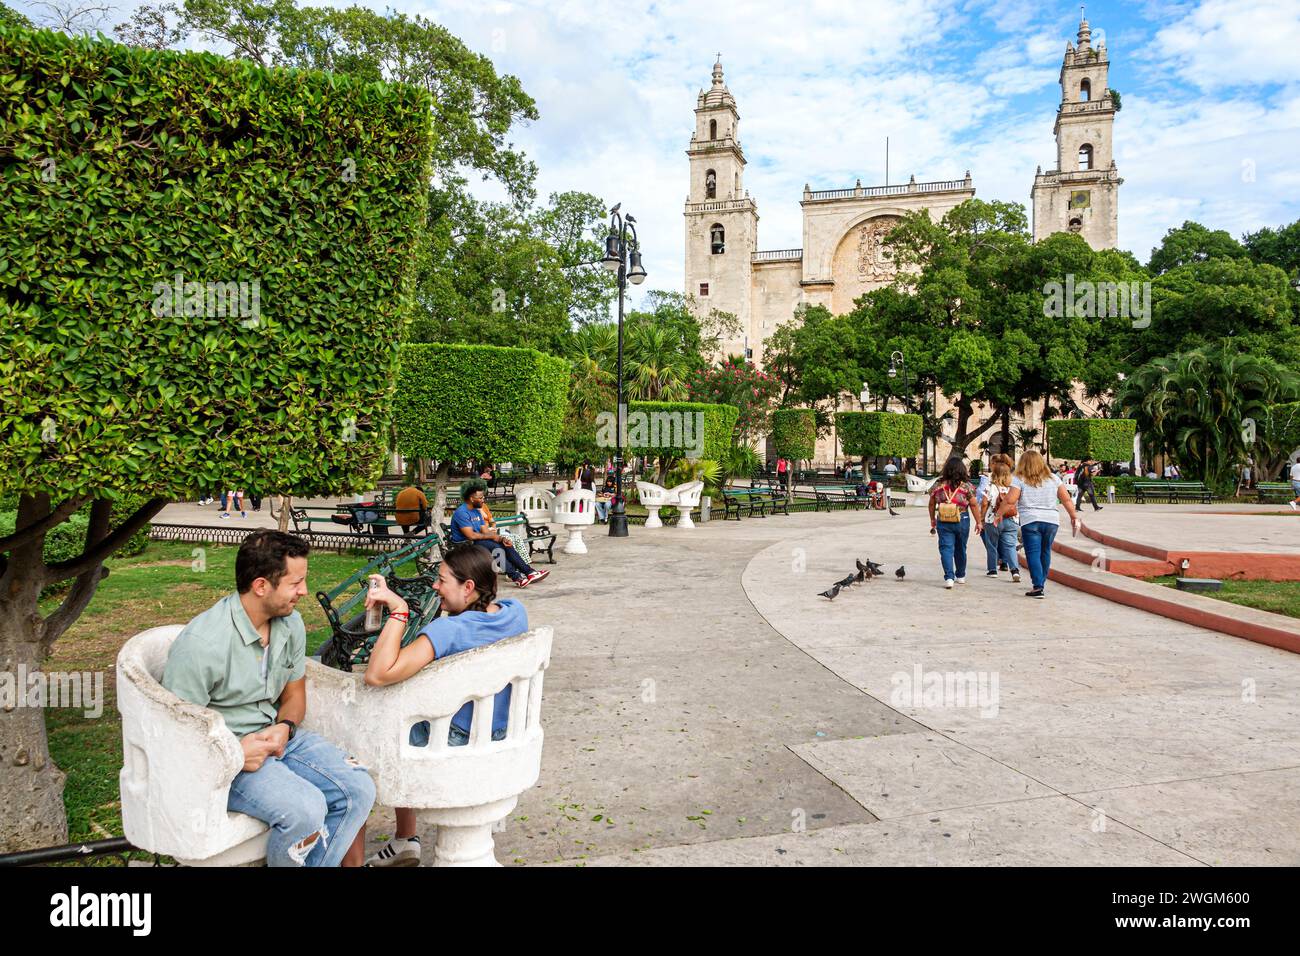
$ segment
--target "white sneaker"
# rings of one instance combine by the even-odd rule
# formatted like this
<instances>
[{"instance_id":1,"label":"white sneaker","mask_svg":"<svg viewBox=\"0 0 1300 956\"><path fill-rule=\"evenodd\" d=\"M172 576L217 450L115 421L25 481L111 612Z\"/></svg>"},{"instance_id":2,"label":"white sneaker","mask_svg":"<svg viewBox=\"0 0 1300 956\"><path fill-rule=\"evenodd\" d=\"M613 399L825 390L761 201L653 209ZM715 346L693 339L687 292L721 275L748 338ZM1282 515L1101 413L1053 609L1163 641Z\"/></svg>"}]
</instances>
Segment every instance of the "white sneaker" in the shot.
<instances>
[{"instance_id":1,"label":"white sneaker","mask_svg":"<svg viewBox=\"0 0 1300 956\"><path fill-rule=\"evenodd\" d=\"M954 583L952 579L945 579L944 587L947 589L951 589L954 587Z\"/></svg>"},{"instance_id":2,"label":"white sneaker","mask_svg":"<svg viewBox=\"0 0 1300 956\"><path fill-rule=\"evenodd\" d=\"M229 519L231 515L227 512L228 513L223 513L218 516L222 519Z\"/></svg>"},{"instance_id":3,"label":"white sneaker","mask_svg":"<svg viewBox=\"0 0 1300 956\"><path fill-rule=\"evenodd\" d=\"M955 579L957 584L965 585L966 581L965 577L959 577Z\"/></svg>"},{"instance_id":4,"label":"white sneaker","mask_svg":"<svg viewBox=\"0 0 1300 956\"><path fill-rule=\"evenodd\" d=\"M1011 577L1013 583L1020 583L1020 575L1018 571L1013 571Z\"/></svg>"},{"instance_id":5,"label":"white sneaker","mask_svg":"<svg viewBox=\"0 0 1300 956\"><path fill-rule=\"evenodd\" d=\"M421 846L418 836L410 839L393 838L378 851L366 860L366 865L376 867L404 867L419 866L421 859Z\"/></svg>"},{"instance_id":6,"label":"white sneaker","mask_svg":"<svg viewBox=\"0 0 1300 956\"><path fill-rule=\"evenodd\" d=\"M1288 503L1293 511L1300 511L1300 507L1298 507L1296 501L1293 500Z\"/></svg>"}]
</instances>

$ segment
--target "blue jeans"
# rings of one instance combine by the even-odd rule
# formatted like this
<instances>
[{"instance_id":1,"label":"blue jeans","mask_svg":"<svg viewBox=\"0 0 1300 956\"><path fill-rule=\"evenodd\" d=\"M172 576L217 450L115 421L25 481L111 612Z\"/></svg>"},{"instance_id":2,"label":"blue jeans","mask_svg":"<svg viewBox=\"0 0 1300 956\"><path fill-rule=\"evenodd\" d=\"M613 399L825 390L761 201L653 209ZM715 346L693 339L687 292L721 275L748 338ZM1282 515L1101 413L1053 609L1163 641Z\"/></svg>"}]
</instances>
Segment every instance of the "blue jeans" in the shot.
<instances>
[{"instance_id":1,"label":"blue jeans","mask_svg":"<svg viewBox=\"0 0 1300 956\"><path fill-rule=\"evenodd\" d=\"M1022 526L1022 534L1026 557L1030 572L1032 584L1036 590L1044 587L1049 574L1053 541L1059 529L1059 525L1047 522L1032 522Z\"/></svg>"},{"instance_id":2,"label":"blue jeans","mask_svg":"<svg viewBox=\"0 0 1300 956\"><path fill-rule=\"evenodd\" d=\"M430 721L420 721L412 726L409 735L409 742L411 746L422 747L427 746L430 738ZM469 741L469 733L454 724L449 727L448 746L467 746ZM492 740L497 741L504 739L506 732L506 727L492 731Z\"/></svg>"},{"instance_id":3,"label":"blue jeans","mask_svg":"<svg viewBox=\"0 0 1300 956\"><path fill-rule=\"evenodd\" d=\"M1016 553L1019 525L1009 518L1003 518L999 525L995 526L990 522L983 524L982 537L986 549L987 569L991 573L997 570L999 560L1006 563L1009 569L1014 572L1019 568Z\"/></svg>"},{"instance_id":4,"label":"blue jeans","mask_svg":"<svg viewBox=\"0 0 1300 956\"><path fill-rule=\"evenodd\" d=\"M966 574L967 552L967 543L970 527L969 512L963 511L959 522L937 522L938 545L945 579L964 578Z\"/></svg>"},{"instance_id":5,"label":"blue jeans","mask_svg":"<svg viewBox=\"0 0 1300 956\"><path fill-rule=\"evenodd\" d=\"M494 569L499 571L504 570L512 580L518 581L533 573L533 568L521 557L516 549L512 547L507 547L490 540L477 540L476 544L492 552Z\"/></svg>"},{"instance_id":6,"label":"blue jeans","mask_svg":"<svg viewBox=\"0 0 1300 956\"><path fill-rule=\"evenodd\" d=\"M282 757L268 757L257 771L238 773L229 787L228 810L245 813L271 825L267 854L268 867L337 867L368 817L376 795L375 785L366 769L352 762L331 742L308 731L298 730L286 745ZM320 834L304 855L296 846L314 834Z\"/></svg>"},{"instance_id":7,"label":"blue jeans","mask_svg":"<svg viewBox=\"0 0 1300 956\"><path fill-rule=\"evenodd\" d=\"M610 505L610 501L597 499L595 502L595 512L597 520L601 522L605 522L608 516Z\"/></svg>"}]
</instances>

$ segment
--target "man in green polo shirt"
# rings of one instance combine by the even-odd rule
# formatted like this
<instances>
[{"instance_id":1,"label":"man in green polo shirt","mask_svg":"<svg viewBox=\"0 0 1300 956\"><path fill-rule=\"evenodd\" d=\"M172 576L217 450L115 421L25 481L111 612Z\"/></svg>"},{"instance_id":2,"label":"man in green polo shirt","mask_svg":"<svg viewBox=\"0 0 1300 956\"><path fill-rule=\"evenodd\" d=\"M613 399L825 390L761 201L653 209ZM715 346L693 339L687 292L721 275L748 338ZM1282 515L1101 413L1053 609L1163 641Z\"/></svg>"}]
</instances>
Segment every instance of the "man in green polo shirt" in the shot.
<instances>
[{"instance_id":1,"label":"man in green polo shirt","mask_svg":"<svg viewBox=\"0 0 1300 956\"><path fill-rule=\"evenodd\" d=\"M189 622L170 649L162 684L182 699L219 712L242 746L245 763L230 785L228 809L265 820L271 827L267 853L267 866L318 866L361 865L364 853L359 836L375 799L375 786L368 773L327 740L297 727L306 714L305 627L295 605L306 593L308 543L290 533L268 530L251 533L239 548L235 570L237 590Z\"/></svg>"}]
</instances>

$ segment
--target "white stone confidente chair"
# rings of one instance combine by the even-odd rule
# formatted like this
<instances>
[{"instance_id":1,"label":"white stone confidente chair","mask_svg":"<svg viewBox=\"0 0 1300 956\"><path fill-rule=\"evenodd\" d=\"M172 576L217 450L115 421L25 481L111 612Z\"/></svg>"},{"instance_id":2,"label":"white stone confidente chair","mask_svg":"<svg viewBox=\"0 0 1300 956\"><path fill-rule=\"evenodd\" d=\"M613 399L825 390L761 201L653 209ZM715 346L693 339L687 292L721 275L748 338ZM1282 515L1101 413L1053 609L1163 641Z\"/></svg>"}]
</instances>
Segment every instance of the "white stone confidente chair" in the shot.
<instances>
[{"instance_id":1,"label":"white stone confidente chair","mask_svg":"<svg viewBox=\"0 0 1300 956\"><path fill-rule=\"evenodd\" d=\"M529 485L515 490L516 513L524 515L532 528L548 526L553 519L553 512L555 495L550 489Z\"/></svg>"},{"instance_id":2,"label":"white stone confidente chair","mask_svg":"<svg viewBox=\"0 0 1300 956\"><path fill-rule=\"evenodd\" d=\"M255 817L227 811L228 788L245 763L240 744L217 712L182 700L160 685L170 647L183 628L177 624L146 630L128 640L117 656L117 701L123 732L123 766L119 778L124 836L137 848L171 856L184 865L229 866L255 863L265 859L269 827Z\"/></svg>"},{"instance_id":3,"label":"white stone confidente chair","mask_svg":"<svg viewBox=\"0 0 1300 956\"><path fill-rule=\"evenodd\" d=\"M561 492L555 496L552 512L552 522L567 527L569 534L562 551L566 554L585 554L589 551L582 537L582 527L593 525L595 521L595 490L576 488Z\"/></svg>"},{"instance_id":4,"label":"white stone confidente chair","mask_svg":"<svg viewBox=\"0 0 1300 956\"><path fill-rule=\"evenodd\" d=\"M680 513L677 528L691 529L695 527L690 514L691 510L699 507L704 485L704 481L694 480L674 487L668 491L674 498Z\"/></svg>"},{"instance_id":5,"label":"white stone confidente chair","mask_svg":"<svg viewBox=\"0 0 1300 956\"><path fill-rule=\"evenodd\" d=\"M914 496L910 502L911 506L928 507L928 496L931 489L938 480L938 476L927 479L909 473L905 475L906 490Z\"/></svg>"},{"instance_id":6,"label":"white stone confidente chair","mask_svg":"<svg viewBox=\"0 0 1300 956\"><path fill-rule=\"evenodd\" d=\"M663 527L659 512L661 507L677 504L676 492L654 483L638 480L636 484L639 502L647 509L647 517L644 527L649 530Z\"/></svg>"},{"instance_id":7,"label":"white stone confidente chair","mask_svg":"<svg viewBox=\"0 0 1300 956\"><path fill-rule=\"evenodd\" d=\"M363 670L344 672L307 660L308 713L303 726L331 739L366 766L377 784L377 804L412 809L423 822L437 826L434 866L496 866L492 833L516 806L519 795L534 785L540 773L543 738L541 711L544 672L549 664L553 633L550 627L543 627L434 662L416 675L397 684L378 688L365 686ZM449 747L447 739L451 718L468 701L474 705L469 744ZM506 737L498 742L491 739L494 695L508 685L512 688ZM409 744L412 725L425 720L430 721L429 743L421 748Z\"/></svg>"}]
</instances>

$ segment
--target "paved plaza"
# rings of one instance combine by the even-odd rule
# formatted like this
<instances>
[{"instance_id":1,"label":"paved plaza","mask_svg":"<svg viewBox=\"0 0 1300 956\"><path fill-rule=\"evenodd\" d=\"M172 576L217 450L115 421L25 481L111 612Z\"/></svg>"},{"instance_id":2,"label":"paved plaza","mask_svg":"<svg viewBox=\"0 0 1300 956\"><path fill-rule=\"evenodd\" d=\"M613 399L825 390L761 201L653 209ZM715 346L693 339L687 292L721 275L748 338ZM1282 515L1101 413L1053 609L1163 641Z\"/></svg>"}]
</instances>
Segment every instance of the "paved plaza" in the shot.
<instances>
[{"instance_id":1,"label":"paved plaza","mask_svg":"<svg viewBox=\"0 0 1300 956\"><path fill-rule=\"evenodd\" d=\"M1007 577L984 579L982 546L973 542L968 584L946 592L924 509L907 508L896 519L880 512L801 514L651 531L633 525L629 539L611 540L595 528L587 556L559 555L555 574L523 595L532 625L552 624L556 638L542 707L546 739L540 783L524 795L496 842L500 861L533 864L1243 865L1300 864L1300 655L1191 626L1051 583L1046 601L1030 601ZM1223 537L1261 551L1291 517L1242 516ZM1172 508L1117 506L1086 519L1097 525L1160 527ZM882 562L888 574L827 600L817 594L852 570L855 556ZM391 810L377 807L370 831L372 843L391 832Z\"/></svg>"}]
</instances>

